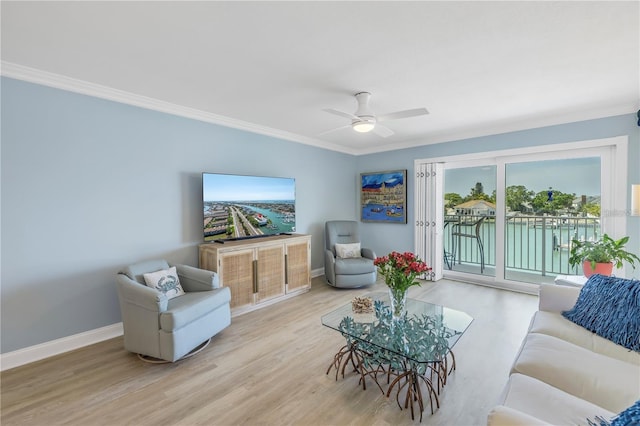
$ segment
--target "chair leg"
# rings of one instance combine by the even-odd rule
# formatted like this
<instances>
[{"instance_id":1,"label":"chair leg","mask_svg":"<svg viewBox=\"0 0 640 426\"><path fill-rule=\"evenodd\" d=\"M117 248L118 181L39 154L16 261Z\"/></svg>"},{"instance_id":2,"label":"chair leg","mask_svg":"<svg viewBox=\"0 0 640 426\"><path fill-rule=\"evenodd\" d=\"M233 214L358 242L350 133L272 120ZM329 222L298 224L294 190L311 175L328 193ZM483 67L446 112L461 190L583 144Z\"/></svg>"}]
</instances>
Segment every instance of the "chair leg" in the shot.
<instances>
[{"instance_id":1,"label":"chair leg","mask_svg":"<svg viewBox=\"0 0 640 426\"><path fill-rule=\"evenodd\" d=\"M452 255L448 252L445 249L444 252L444 259L448 269L451 270L452 268L451 257Z\"/></svg>"},{"instance_id":2,"label":"chair leg","mask_svg":"<svg viewBox=\"0 0 640 426\"><path fill-rule=\"evenodd\" d=\"M478 245L480 254L481 268L481 273L485 272L484 271L485 266L484 257L484 249L482 241L480 237L480 227L479 224L476 228L476 238Z\"/></svg>"}]
</instances>

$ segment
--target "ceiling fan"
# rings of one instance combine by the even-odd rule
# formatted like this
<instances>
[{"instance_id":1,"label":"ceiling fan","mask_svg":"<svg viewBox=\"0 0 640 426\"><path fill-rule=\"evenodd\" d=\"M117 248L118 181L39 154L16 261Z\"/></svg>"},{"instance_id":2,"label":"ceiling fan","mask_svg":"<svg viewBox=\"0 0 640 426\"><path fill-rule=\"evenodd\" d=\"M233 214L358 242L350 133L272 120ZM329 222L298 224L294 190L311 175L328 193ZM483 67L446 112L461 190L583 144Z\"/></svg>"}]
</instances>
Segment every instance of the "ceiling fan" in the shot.
<instances>
[{"instance_id":1,"label":"ceiling fan","mask_svg":"<svg viewBox=\"0 0 640 426\"><path fill-rule=\"evenodd\" d=\"M367 92L359 92L354 95L358 104L357 110L352 114L330 108L322 110L351 120L351 124L343 126L320 133L322 135L350 127L357 132L364 133L372 131L376 134L382 137L388 137L394 134L392 130L379 123L410 117L425 115L429 113L426 108L421 108L406 110L380 115L376 115L369 107L369 101L371 97L371 93Z\"/></svg>"}]
</instances>

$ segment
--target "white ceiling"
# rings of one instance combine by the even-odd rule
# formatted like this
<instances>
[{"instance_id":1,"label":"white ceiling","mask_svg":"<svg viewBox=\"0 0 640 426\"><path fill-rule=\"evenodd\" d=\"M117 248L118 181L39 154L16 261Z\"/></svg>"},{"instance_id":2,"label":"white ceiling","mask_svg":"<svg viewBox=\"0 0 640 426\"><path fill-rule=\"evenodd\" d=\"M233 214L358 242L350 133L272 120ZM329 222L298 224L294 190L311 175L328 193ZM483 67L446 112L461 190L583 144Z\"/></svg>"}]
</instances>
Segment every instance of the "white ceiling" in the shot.
<instances>
[{"instance_id":1,"label":"white ceiling","mask_svg":"<svg viewBox=\"0 0 640 426\"><path fill-rule=\"evenodd\" d=\"M2 2L2 75L36 81L219 123L352 154L361 154L632 112L640 108L640 3L603 1L491 2L270 2L151 2ZM359 91L372 92L371 108L379 114L425 106L431 114L387 123L396 134L388 138L354 132L348 128L318 137L321 132L347 124L348 120L322 111L327 107L353 113L357 106L352 95Z\"/></svg>"}]
</instances>

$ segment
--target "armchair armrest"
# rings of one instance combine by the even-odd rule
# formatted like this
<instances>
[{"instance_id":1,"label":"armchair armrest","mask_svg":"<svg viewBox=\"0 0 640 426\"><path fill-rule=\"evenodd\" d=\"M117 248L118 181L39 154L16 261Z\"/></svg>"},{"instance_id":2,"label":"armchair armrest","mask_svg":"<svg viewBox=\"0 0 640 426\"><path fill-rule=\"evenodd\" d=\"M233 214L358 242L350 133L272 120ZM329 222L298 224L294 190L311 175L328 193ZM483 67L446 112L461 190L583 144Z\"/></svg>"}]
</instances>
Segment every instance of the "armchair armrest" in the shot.
<instances>
[{"instance_id":1,"label":"armchair armrest","mask_svg":"<svg viewBox=\"0 0 640 426\"><path fill-rule=\"evenodd\" d=\"M215 289L220 288L219 277L216 272L201 269L186 265L176 264L175 266L182 286L186 292L210 291Z\"/></svg>"},{"instance_id":2,"label":"armchair armrest","mask_svg":"<svg viewBox=\"0 0 640 426\"><path fill-rule=\"evenodd\" d=\"M335 277L335 256L332 250L326 249L325 250L325 275L329 277Z\"/></svg>"},{"instance_id":3,"label":"armchair armrest","mask_svg":"<svg viewBox=\"0 0 640 426\"><path fill-rule=\"evenodd\" d=\"M119 293L120 293L121 302L139 307L154 312L164 312L167 308L168 300L166 295L154 289L141 284L131 279L123 274L118 274L116 278Z\"/></svg>"},{"instance_id":4,"label":"armchair armrest","mask_svg":"<svg viewBox=\"0 0 640 426\"><path fill-rule=\"evenodd\" d=\"M539 310L551 312L560 312L568 310L574 307L581 289L582 288L548 284L541 284L539 294Z\"/></svg>"},{"instance_id":5,"label":"armchair armrest","mask_svg":"<svg viewBox=\"0 0 640 426\"><path fill-rule=\"evenodd\" d=\"M367 248L363 248L362 247L361 252L362 257L368 258L374 260L376 259L376 255L374 251L371 249Z\"/></svg>"}]
</instances>

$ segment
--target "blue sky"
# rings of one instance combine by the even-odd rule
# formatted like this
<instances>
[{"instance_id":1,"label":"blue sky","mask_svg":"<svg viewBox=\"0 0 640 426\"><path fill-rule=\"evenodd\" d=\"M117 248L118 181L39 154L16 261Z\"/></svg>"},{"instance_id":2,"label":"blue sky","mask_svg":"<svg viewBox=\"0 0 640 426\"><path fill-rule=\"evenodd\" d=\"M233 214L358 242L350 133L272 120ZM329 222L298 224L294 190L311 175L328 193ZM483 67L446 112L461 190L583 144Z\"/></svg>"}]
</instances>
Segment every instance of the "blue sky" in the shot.
<instances>
[{"instance_id":1,"label":"blue sky","mask_svg":"<svg viewBox=\"0 0 640 426\"><path fill-rule=\"evenodd\" d=\"M545 191L550 187L564 193L574 193L578 195L584 195L595 196L600 195L600 158L588 158L552 160L507 164L506 173L506 186L523 185L527 188L536 192ZM490 194L496 188L495 172L495 165L469 168L445 170L445 193L454 192L464 196L468 195L477 182L482 182L485 193Z\"/></svg>"},{"instance_id":2,"label":"blue sky","mask_svg":"<svg viewBox=\"0 0 640 426\"><path fill-rule=\"evenodd\" d=\"M206 201L245 201L250 200L254 201L269 200L295 200L295 180L292 178L268 177L247 176L223 174L211 174L205 173L203 176L203 199Z\"/></svg>"},{"instance_id":3,"label":"blue sky","mask_svg":"<svg viewBox=\"0 0 640 426\"><path fill-rule=\"evenodd\" d=\"M392 172L390 173L365 173L361 175L361 183L362 187L372 184L380 184L383 182L395 182L399 181L403 183L404 177L404 172Z\"/></svg>"}]
</instances>

